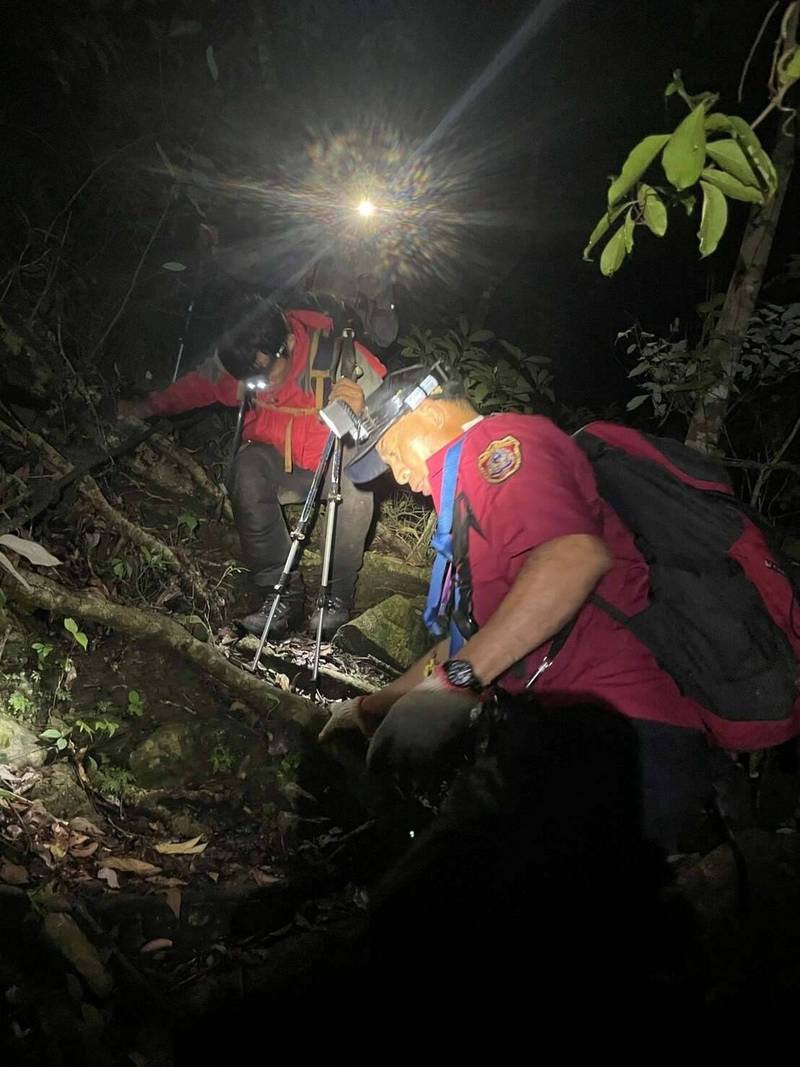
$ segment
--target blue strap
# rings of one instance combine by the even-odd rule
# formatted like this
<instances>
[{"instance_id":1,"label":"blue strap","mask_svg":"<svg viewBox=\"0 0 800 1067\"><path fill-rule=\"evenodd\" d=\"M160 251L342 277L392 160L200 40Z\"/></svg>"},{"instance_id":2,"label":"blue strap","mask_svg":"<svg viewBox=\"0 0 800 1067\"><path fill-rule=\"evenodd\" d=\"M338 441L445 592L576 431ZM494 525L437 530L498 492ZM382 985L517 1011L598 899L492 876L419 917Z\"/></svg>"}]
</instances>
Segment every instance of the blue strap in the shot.
<instances>
[{"instance_id":1,"label":"blue strap","mask_svg":"<svg viewBox=\"0 0 800 1067\"><path fill-rule=\"evenodd\" d=\"M452 534L459 463L465 438L462 437L449 448L445 458L439 512L436 531L431 543L436 555L433 566L424 616L425 625L433 635L442 638L445 634L441 621L445 585L452 576L453 556L453 538ZM450 654L454 655L463 643L463 639L455 624L450 622ZM457 583L454 592L454 606L458 607L459 593Z\"/></svg>"}]
</instances>

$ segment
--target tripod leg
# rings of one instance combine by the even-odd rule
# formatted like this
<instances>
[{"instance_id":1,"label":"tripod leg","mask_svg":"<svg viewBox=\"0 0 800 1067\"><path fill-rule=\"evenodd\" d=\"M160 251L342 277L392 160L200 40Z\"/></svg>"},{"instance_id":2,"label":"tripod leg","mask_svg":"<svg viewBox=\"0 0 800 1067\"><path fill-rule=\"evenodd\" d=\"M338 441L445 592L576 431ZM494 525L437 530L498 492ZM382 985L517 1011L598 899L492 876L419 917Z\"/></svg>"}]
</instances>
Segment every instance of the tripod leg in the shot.
<instances>
[{"instance_id":1,"label":"tripod leg","mask_svg":"<svg viewBox=\"0 0 800 1067\"><path fill-rule=\"evenodd\" d=\"M337 511L341 500L340 482L341 478L342 456L341 440L337 440L334 448L332 469L331 486L328 501L327 519L319 599L319 611L312 671L312 684L316 686L319 670L319 663L325 612L327 604L330 584L330 576Z\"/></svg>"}]
</instances>

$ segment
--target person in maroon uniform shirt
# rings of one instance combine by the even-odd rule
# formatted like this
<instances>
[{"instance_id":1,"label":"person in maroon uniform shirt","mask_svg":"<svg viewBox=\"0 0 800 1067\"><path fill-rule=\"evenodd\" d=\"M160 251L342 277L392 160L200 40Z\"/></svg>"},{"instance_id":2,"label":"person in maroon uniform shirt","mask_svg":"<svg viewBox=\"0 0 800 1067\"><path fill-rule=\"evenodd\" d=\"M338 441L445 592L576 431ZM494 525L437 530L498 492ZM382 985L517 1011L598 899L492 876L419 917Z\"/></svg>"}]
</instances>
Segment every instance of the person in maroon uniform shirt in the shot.
<instances>
[{"instance_id":1,"label":"person in maroon uniform shirt","mask_svg":"<svg viewBox=\"0 0 800 1067\"><path fill-rule=\"evenodd\" d=\"M217 402L238 407L246 381L256 376L263 381L244 417L241 448L235 458L229 488L244 559L257 592L264 598L261 608L241 619L241 625L251 633L261 634L272 602L272 590L279 577L291 544L281 505L301 501L306 496L329 434L318 413L327 401L339 399L360 413L366 396L378 386L387 369L365 346L356 343L356 360L361 372L358 384L342 378L328 391L330 372L322 355L332 345L335 329L334 318L320 310L278 306L253 292L235 299L227 314L227 327L213 356L164 390L151 393L146 399L119 401L119 417L175 414ZM324 633L327 638L350 617L357 578L374 509L373 492L358 488L344 475L332 570L331 598L326 608ZM304 597L301 575L296 571L273 619L272 636L281 637L301 623ZM308 625L315 630L316 614Z\"/></svg>"},{"instance_id":2,"label":"person in maroon uniform shirt","mask_svg":"<svg viewBox=\"0 0 800 1067\"><path fill-rule=\"evenodd\" d=\"M472 711L491 687L514 694L530 691L544 707L593 704L613 708L628 718L638 737L643 787L643 814L648 832L673 848L679 829L707 801L716 763L732 764L723 751L733 747L750 750L772 746L799 732L797 715L779 726L770 722L736 722L736 746L718 718L683 693L636 636L589 600L593 591L628 617L648 604L649 572L631 533L599 494L590 462L575 442L545 417L513 414L481 417L469 403L460 382L440 378L430 395L411 411L396 400L378 410L387 394L409 395L429 371L411 370L390 375L366 407L375 432L356 454L348 471L356 482L368 481L388 465L398 482L430 496L438 512L442 510L448 456L460 445L454 468L452 551L460 601L449 600L451 618L458 622L456 638L445 639L397 680L374 694L334 706L321 740L340 728L357 728L370 738L368 765L410 769L427 765L469 726ZM569 633L555 656L552 648L562 633Z\"/></svg>"}]
</instances>

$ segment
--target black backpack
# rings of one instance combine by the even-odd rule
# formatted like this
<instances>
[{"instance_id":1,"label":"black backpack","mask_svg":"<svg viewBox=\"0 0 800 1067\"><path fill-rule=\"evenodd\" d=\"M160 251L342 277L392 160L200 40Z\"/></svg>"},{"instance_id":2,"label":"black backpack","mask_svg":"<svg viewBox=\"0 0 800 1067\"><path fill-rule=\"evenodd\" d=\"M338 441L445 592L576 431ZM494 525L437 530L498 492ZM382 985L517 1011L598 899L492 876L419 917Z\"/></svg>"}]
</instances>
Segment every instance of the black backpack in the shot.
<instances>
[{"instance_id":1,"label":"black backpack","mask_svg":"<svg viewBox=\"0 0 800 1067\"><path fill-rule=\"evenodd\" d=\"M722 720L740 722L788 720L798 696L798 660L800 656L800 616L798 567L780 555L763 520L734 497L724 467L675 441L653 437L610 423L593 423L573 437L592 463L600 496L611 505L634 536L636 544L649 566L651 587L649 606L635 616L626 616L596 595L592 601L635 633L685 693Z\"/></svg>"}]
</instances>

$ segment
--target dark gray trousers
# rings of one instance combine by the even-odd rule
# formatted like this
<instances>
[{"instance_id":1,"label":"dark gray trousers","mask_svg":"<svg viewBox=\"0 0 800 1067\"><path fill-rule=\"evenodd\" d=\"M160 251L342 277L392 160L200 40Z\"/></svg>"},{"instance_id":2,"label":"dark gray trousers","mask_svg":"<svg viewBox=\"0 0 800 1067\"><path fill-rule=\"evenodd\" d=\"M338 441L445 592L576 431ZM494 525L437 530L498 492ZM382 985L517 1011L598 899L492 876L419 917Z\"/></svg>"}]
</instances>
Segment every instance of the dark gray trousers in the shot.
<instances>
[{"instance_id":1,"label":"dark gray trousers","mask_svg":"<svg viewBox=\"0 0 800 1067\"><path fill-rule=\"evenodd\" d=\"M283 458L273 446L249 441L240 450L234 462L229 489L244 562L250 571L255 586L266 595L278 579L291 546L291 542L281 505L305 501L315 472L296 468L289 474L283 470ZM331 593L348 603L352 601L358 573L362 564L366 538L372 521L374 506L373 492L358 489L344 472L341 483L342 501L338 511L331 576ZM326 478L322 499L328 487Z\"/></svg>"}]
</instances>

